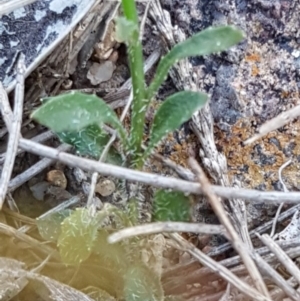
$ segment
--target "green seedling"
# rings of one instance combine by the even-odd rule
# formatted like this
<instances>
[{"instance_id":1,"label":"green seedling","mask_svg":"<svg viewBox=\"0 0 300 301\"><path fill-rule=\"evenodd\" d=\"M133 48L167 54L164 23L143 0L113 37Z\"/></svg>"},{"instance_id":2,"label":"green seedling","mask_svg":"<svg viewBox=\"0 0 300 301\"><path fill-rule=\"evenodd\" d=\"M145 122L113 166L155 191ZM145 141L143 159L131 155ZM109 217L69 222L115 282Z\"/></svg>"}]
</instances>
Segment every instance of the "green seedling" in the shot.
<instances>
[{"instance_id":1,"label":"green seedling","mask_svg":"<svg viewBox=\"0 0 300 301\"><path fill-rule=\"evenodd\" d=\"M166 135L177 128L191 117L193 113L203 107L207 100L207 95L201 92L183 91L174 94L165 99L155 114L150 133L149 142L145 151L142 147L146 111L151 101L166 78L171 67L178 61L192 56L207 55L225 50L241 41L244 36L241 31L232 26L224 26L207 29L178 44L160 60L154 78L148 87L146 86L143 69L143 62L142 47L135 4L134 0L122 0L124 16L116 20L116 32L118 40L122 40L127 44L129 63L133 89L133 101L131 111L131 127L128 135L114 111L100 98L94 95L73 92L49 98L40 108L33 112L31 117L59 134L61 140L75 146L81 154L93 155L93 157L99 157L99 152L108 139L102 128L103 124L109 124L117 131L126 160L126 165L140 170L153 150ZM93 144L83 141L85 139L90 140L98 141ZM89 129L88 139L86 133ZM89 130L92 126L94 131Z\"/></svg>"},{"instance_id":2,"label":"green seedling","mask_svg":"<svg viewBox=\"0 0 300 301\"><path fill-rule=\"evenodd\" d=\"M124 16L116 19L116 39L126 44L132 82L133 98L131 109L131 125L128 133L116 114L102 99L94 95L73 92L49 98L30 117L53 130L63 142L73 145L81 155L87 155L98 159L109 139L109 135L103 130L103 125L110 125L117 133L119 140L119 150L112 149L105 160L113 164L120 164L137 169L142 169L147 159L165 136L179 127L185 122L190 119L194 112L202 108L207 102L207 95L201 92L189 91L181 91L170 96L162 102L154 116L147 145L143 147L144 126L146 113L151 101L166 78L171 67L180 60L195 56L202 56L226 50L240 42L243 38L243 33L233 26L224 26L208 28L178 44L161 59L157 67L155 75L151 83L147 87L143 70L143 56L137 12L134 0L122 0L122 5ZM78 209L64 219L60 216L56 217L55 221L63 223L59 226L53 225L47 221L40 221L40 228L41 234L49 239L56 239L58 244L63 261L69 264L77 264L89 258L92 253L103 256L109 248L105 243L106 231L104 234L101 222L105 215L101 213L91 216L89 209ZM126 265L123 259L122 272L126 275L122 294L127 301L134 300L173 300L172 296L164 298L160 282L143 265L139 264L132 266L132 262ZM182 193L160 190L155 193L154 202L153 220L189 221L190 199ZM113 214L117 227L124 227L136 223L137 207L132 199L128 208L130 213L126 214L118 209L110 210L109 214ZM117 264L119 255L113 255L108 261ZM124 246L115 254L124 254L121 250ZM125 249L131 245L127 244ZM130 258L129 254L126 259Z\"/></svg>"}]
</instances>

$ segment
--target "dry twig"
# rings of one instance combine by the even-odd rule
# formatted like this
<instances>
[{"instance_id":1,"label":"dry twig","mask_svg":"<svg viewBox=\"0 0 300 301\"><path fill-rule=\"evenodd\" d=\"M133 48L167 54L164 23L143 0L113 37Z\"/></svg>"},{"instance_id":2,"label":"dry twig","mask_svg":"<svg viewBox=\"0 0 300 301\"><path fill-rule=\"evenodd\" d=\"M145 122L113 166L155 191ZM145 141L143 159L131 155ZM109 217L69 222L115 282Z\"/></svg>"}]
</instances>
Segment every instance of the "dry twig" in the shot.
<instances>
[{"instance_id":1,"label":"dry twig","mask_svg":"<svg viewBox=\"0 0 300 301\"><path fill-rule=\"evenodd\" d=\"M83 170L90 171L96 171L105 176L112 176L120 179L147 184L156 187L170 189L198 195L202 195L203 192L199 183L195 183L182 180L134 170L79 157L74 155L65 153L47 146L36 143L27 139L21 138L19 142L19 146L28 152L63 162L65 164L74 167L78 167ZM287 193L274 191L268 192L249 189L239 189L214 185L211 185L213 192L220 197L228 199L233 198L242 198L249 201L256 201L272 203L280 203L282 202L299 204L300 192L291 192Z\"/></svg>"},{"instance_id":2,"label":"dry twig","mask_svg":"<svg viewBox=\"0 0 300 301\"><path fill-rule=\"evenodd\" d=\"M267 222L250 231L250 237L252 238L256 236L256 232L260 234L265 232L272 227L274 221L272 220L271 220ZM281 213L278 217L277 222L281 222L285 220L291 216L297 211L300 210L300 204L298 204ZM225 243L219 246L218 246L211 250L208 254L210 256L215 256L219 255L223 253L231 248L231 244L229 243Z\"/></svg>"},{"instance_id":3,"label":"dry twig","mask_svg":"<svg viewBox=\"0 0 300 301\"><path fill-rule=\"evenodd\" d=\"M173 222L158 222L156 223L151 223L128 228L119 231L111 235L110 235L108 239L109 243L115 243L121 240L135 236L142 235L147 235L160 233L167 232L190 232L194 233L217 234L221 234L226 235L224 227L217 225L211 225L200 223L195 223Z\"/></svg>"},{"instance_id":4,"label":"dry twig","mask_svg":"<svg viewBox=\"0 0 300 301\"><path fill-rule=\"evenodd\" d=\"M24 242L30 246L39 250L46 255L50 255L55 259L60 261L60 256L57 251L53 249L49 246L45 244L41 244L41 242L33 238L26 234L19 231L14 228L4 224L0 223L0 233L7 235L7 236L16 238L23 242Z\"/></svg>"},{"instance_id":5,"label":"dry twig","mask_svg":"<svg viewBox=\"0 0 300 301\"><path fill-rule=\"evenodd\" d=\"M263 259L255 252L251 252L251 257L255 260L257 264L263 272L269 276L277 286L278 286L291 298L295 301L299 301L300 299L300 294L289 285L285 280L276 270L272 268L270 264L268 263Z\"/></svg>"},{"instance_id":6,"label":"dry twig","mask_svg":"<svg viewBox=\"0 0 300 301\"><path fill-rule=\"evenodd\" d=\"M300 273L299 269L296 265L290 258L271 238L271 237L265 234L261 236L258 233L257 235L262 242L276 255L278 259L281 263L287 270L297 281L300 285Z\"/></svg>"},{"instance_id":7,"label":"dry twig","mask_svg":"<svg viewBox=\"0 0 300 301\"><path fill-rule=\"evenodd\" d=\"M282 209L284 205L284 203L281 203L278 208L275 216L274 219L272 227L270 236L273 237L275 235L276 225L277 224L278 218ZM282 172L284 168L288 166L291 162L291 160L289 160L283 164L279 169L278 174L280 183L282 184L284 192L288 192L288 191L285 184L282 179Z\"/></svg>"},{"instance_id":8,"label":"dry twig","mask_svg":"<svg viewBox=\"0 0 300 301\"><path fill-rule=\"evenodd\" d=\"M14 105L14 111L9 128L9 139L7 147L7 156L6 156L1 175L0 184L0 209L1 211L4 202L7 190L9 180L13 169L15 158L17 154L18 146L18 142L20 133L23 111L24 90L25 70L25 59L23 54L21 54L17 65L17 70L16 83Z\"/></svg>"},{"instance_id":9,"label":"dry twig","mask_svg":"<svg viewBox=\"0 0 300 301\"><path fill-rule=\"evenodd\" d=\"M228 238L231 242L234 248L240 256L244 263L253 281L256 288L265 296L269 299L269 293L257 268L250 256L249 251L239 237L227 216L225 211L223 208L219 198L215 195L206 176L199 165L195 159L189 158L189 163L191 167L194 171L202 187L203 192L207 196L210 203L215 213L220 221L224 226L228 234Z\"/></svg>"},{"instance_id":10,"label":"dry twig","mask_svg":"<svg viewBox=\"0 0 300 301\"><path fill-rule=\"evenodd\" d=\"M248 139L244 142L245 145L250 144L259 139L270 132L275 130L283 126L294 119L300 115L300 105L297 106L287 111L280 114L279 115L263 124L259 129L257 134L252 137Z\"/></svg>"},{"instance_id":11,"label":"dry twig","mask_svg":"<svg viewBox=\"0 0 300 301\"><path fill-rule=\"evenodd\" d=\"M255 300L266 300L271 301L271 299L261 294L239 278L226 268L206 255L198 249L192 244L187 241L178 234L170 234L171 238L175 240L182 248L182 249L186 251L196 258L200 263L209 268L219 275L234 287L246 295Z\"/></svg>"},{"instance_id":12,"label":"dry twig","mask_svg":"<svg viewBox=\"0 0 300 301\"><path fill-rule=\"evenodd\" d=\"M23 184L30 180L32 177L38 174L55 162L55 159L44 158L35 164L33 165L22 173L13 178L8 184L8 188L9 192L13 192L15 190ZM62 144L55 150L60 151L67 151L71 149L71 146L66 144Z\"/></svg>"},{"instance_id":13,"label":"dry twig","mask_svg":"<svg viewBox=\"0 0 300 301\"><path fill-rule=\"evenodd\" d=\"M55 135L54 133L50 131L46 131L46 132L40 134L30 139L33 141L38 143L42 143L51 138ZM0 164L1 164L5 161L6 153L2 153L1 155L0 153ZM20 147L17 152L17 156L18 155L24 152Z\"/></svg>"}]
</instances>

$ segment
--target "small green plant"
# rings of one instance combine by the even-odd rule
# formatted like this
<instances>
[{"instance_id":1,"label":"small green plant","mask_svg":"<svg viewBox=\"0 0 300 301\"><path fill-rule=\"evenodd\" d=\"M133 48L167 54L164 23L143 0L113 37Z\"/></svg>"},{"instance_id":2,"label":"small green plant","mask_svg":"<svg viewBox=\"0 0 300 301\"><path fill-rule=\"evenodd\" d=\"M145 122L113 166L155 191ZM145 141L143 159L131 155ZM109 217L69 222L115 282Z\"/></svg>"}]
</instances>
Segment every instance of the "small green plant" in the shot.
<instances>
[{"instance_id":1,"label":"small green plant","mask_svg":"<svg viewBox=\"0 0 300 301\"><path fill-rule=\"evenodd\" d=\"M110 137L103 129L103 124L108 124L116 130L120 143L119 151L112 149L106 159L109 163L122 164L135 169L142 169L147 159L151 154L153 150L168 133L173 131L190 118L194 112L200 109L206 104L207 95L201 92L187 91L181 91L172 95L165 99L156 112L151 126L148 143L144 149L142 144L144 132L145 115L151 101L166 78L171 67L179 60L193 56L206 55L226 50L241 41L244 33L232 26L224 26L206 29L174 47L159 62L154 78L148 87L146 84L143 69L143 56L137 12L134 0L122 0L124 16L116 20L116 29L117 39L126 42L133 90L133 101L131 109L131 126L128 134L114 111L100 98L96 96L73 92L49 98L32 114L32 118L56 132L63 142L73 145L80 154L99 158ZM115 222L115 229L128 226L137 222L137 208L131 199L128 208L131 213L127 215L116 208L110 209L109 213L101 211L91 216L89 209L80 209L57 216L51 221L47 220L38 222L41 235L48 239L57 241L62 259L69 264L77 264L85 260L95 253L100 257L112 255L109 260L115 268L116 278L120 272L116 266L122 262L127 262L123 250L124 245L118 246L118 250L108 246L104 238L108 235L102 225L103 219L109 215L113 214ZM122 273L126 275L122 293L127 301L134 300L164 300L163 294L159 279L142 264L132 265L135 261L132 257L133 251L129 265L122 265ZM190 207L189 198L182 193L160 190L155 193L154 200L153 220L180 220L185 221L189 220L189 211ZM129 245L136 245L136 240ZM103 260L104 266L107 261Z\"/></svg>"},{"instance_id":2,"label":"small green plant","mask_svg":"<svg viewBox=\"0 0 300 301\"><path fill-rule=\"evenodd\" d=\"M225 26L214 28L209 28L197 34L177 45L160 60L156 73L149 87L146 86L144 76L142 47L139 35L138 19L134 0L123 0L122 4L125 17L117 18L116 24L118 40L122 40L126 43L128 50L129 65L131 74L133 90L133 100L131 112L131 126L129 136L126 132L114 111L101 99L95 96L74 92L49 98L40 108L33 112L32 117L40 123L57 132L62 140L75 146L80 152L99 157L100 145L108 140L97 138L106 136L102 129L102 124L108 124L115 128L118 133L126 159L126 165L137 169L141 169L154 148L166 134L176 129L183 123L189 119L193 113L205 105L208 96L202 92L182 91L171 95L164 101L155 114L150 132L149 143L144 151L142 147L146 111L152 99L167 76L170 69L178 60L198 55L206 55L225 50L241 41L243 35L241 31L231 26ZM86 147L83 146L82 133L86 132L92 126L95 133L88 136L99 140L95 143L86 143Z\"/></svg>"},{"instance_id":3,"label":"small green plant","mask_svg":"<svg viewBox=\"0 0 300 301\"><path fill-rule=\"evenodd\" d=\"M114 111L100 98L96 96L73 92L49 98L40 108L33 112L32 117L40 123L48 127L58 134L61 140L74 146L80 154L91 156L98 159L109 138L102 128L103 124L109 124L117 131L122 149L117 150L122 154L123 162L118 152L112 148L108 154L106 161L115 164L121 164L141 170L146 160L165 135L176 129L191 117L193 113L203 107L207 100L207 95L201 92L187 91L181 91L172 95L165 99L155 114L150 131L147 147L142 147L146 112L152 99L166 78L170 69L177 61L193 56L206 55L225 50L241 41L244 33L232 26L211 27L193 36L171 49L159 62L154 78L148 87L145 82L143 67L143 57L137 13L134 0L122 0L124 16L116 19L116 31L117 39L126 42L133 89L133 101L131 111L131 125L129 135L126 131ZM174 198L171 192L168 195L170 199Z\"/></svg>"}]
</instances>

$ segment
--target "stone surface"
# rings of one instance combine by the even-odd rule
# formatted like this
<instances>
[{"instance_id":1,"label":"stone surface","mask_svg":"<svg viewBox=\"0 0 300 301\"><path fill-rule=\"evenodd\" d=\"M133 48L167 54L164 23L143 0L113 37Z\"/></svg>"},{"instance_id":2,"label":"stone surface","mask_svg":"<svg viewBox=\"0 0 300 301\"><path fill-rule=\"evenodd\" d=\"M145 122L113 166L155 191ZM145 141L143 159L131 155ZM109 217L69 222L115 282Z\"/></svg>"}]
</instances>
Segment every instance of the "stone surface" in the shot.
<instances>
[{"instance_id":1,"label":"stone surface","mask_svg":"<svg viewBox=\"0 0 300 301\"><path fill-rule=\"evenodd\" d=\"M282 186L279 181L278 172L279 167L289 159L293 159L293 163L283 171L283 178L289 190L299 190L300 162L300 141L299 137L300 119L295 120L286 126L268 134L263 138L248 146L244 146L242 142L254 134L258 126L282 112L300 103L299 99L300 77L300 61L299 57L300 39L300 1L271 0L262 0L251 1L241 0L202 0L196 1L192 0L163 1L165 9L171 12L172 22L184 30L187 37L211 25L221 25L234 24L245 32L246 37L244 41L227 52L203 58L191 58L192 65L201 75L200 89L206 91L211 96L210 105L215 123L215 136L218 149L226 154L230 176L239 179L244 187L262 190L282 190ZM248 206L250 215L259 222L259 215L273 215L275 210L270 210L269 206Z\"/></svg>"},{"instance_id":2,"label":"stone surface","mask_svg":"<svg viewBox=\"0 0 300 301\"><path fill-rule=\"evenodd\" d=\"M0 80L10 92L14 85L13 81L15 77L15 65L17 56L20 52L24 53L27 68L26 75L29 75L33 69L39 65L46 57L58 44L86 14L95 1L87 0L68 0L64 1L50 0L39 0L34 3L18 9L7 15L0 16Z\"/></svg>"}]
</instances>

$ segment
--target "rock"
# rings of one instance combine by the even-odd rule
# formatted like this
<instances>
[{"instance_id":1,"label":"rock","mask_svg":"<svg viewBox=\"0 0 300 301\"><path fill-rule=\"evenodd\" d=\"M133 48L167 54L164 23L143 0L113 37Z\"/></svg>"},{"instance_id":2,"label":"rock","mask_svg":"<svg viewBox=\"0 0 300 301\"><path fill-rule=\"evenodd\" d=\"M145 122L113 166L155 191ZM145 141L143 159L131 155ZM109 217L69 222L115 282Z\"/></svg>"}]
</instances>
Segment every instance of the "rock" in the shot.
<instances>
[{"instance_id":1,"label":"rock","mask_svg":"<svg viewBox=\"0 0 300 301\"><path fill-rule=\"evenodd\" d=\"M61 170L52 170L47 173L47 177L46 177L48 182L55 186L60 187L63 189L66 189L67 185L67 180L64 174Z\"/></svg>"},{"instance_id":2,"label":"rock","mask_svg":"<svg viewBox=\"0 0 300 301\"><path fill-rule=\"evenodd\" d=\"M45 196L47 190L51 184L49 182L43 181L44 182L39 182L31 186L30 185L30 189L35 199L39 200L40 201L44 200L44 196Z\"/></svg>"},{"instance_id":3,"label":"rock","mask_svg":"<svg viewBox=\"0 0 300 301\"><path fill-rule=\"evenodd\" d=\"M114 182L108 179L104 179L106 180L101 180L97 183L96 188L96 192L100 194L101 196L105 197L110 195L114 192L116 188Z\"/></svg>"},{"instance_id":4,"label":"rock","mask_svg":"<svg viewBox=\"0 0 300 301\"><path fill-rule=\"evenodd\" d=\"M97 85L110 79L111 79L113 72L115 69L115 64L111 61L106 61L100 64L96 63L93 63L89 70L87 74L87 77L90 81L92 85Z\"/></svg>"}]
</instances>

